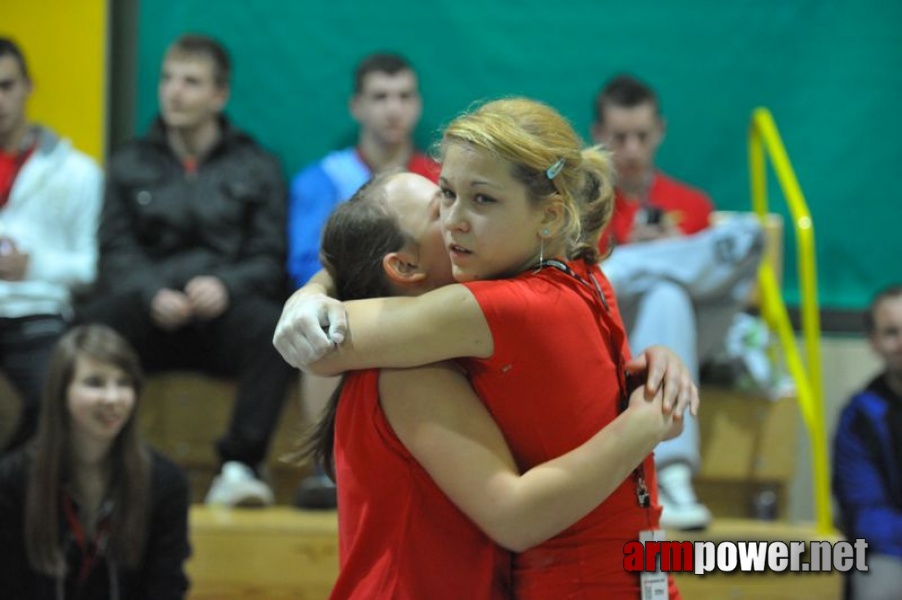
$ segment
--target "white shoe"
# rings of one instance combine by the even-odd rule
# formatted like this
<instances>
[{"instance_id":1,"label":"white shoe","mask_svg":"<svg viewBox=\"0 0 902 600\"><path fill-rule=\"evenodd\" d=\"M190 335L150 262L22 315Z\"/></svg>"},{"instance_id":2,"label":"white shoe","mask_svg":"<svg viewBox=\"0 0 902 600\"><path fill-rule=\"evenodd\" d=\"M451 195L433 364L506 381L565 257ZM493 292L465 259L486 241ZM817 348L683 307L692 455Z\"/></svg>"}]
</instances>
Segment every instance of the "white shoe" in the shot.
<instances>
[{"instance_id":1,"label":"white shoe","mask_svg":"<svg viewBox=\"0 0 902 600\"><path fill-rule=\"evenodd\" d=\"M205 500L206 504L236 507L259 507L272 505L274 501L273 493L267 484L260 480L249 466L243 463L235 461L230 461L223 464L220 474L215 477Z\"/></svg>"},{"instance_id":2,"label":"white shoe","mask_svg":"<svg viewBox=\"0 0 902 600\"><path fill-rule=\"evenodd\" d=\"M668 465L657 472L657 477L659 496L659 504L664 508L659 522L663 529L687 530L703 530L708 526L712 518L710 511L702 504L698 500L692 487L692 470L686 463L679 462Z\"/></svg>"}]
</instances>

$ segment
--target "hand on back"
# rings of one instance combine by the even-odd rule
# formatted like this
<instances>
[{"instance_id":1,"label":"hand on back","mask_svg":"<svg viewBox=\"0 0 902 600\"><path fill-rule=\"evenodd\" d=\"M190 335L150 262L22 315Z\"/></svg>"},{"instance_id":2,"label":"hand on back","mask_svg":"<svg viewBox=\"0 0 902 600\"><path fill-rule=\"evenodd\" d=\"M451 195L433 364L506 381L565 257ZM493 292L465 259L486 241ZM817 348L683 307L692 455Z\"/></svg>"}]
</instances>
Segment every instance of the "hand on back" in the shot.
<instances>
[{"instance_id":1,"label":"hand on back","mask_svg":"<svg viewBox=\"0 0 902 600\"><path fill-rule=\"evenodd\" d=\"M688 409L693 416L697 416L699 405L698 391L691 374L681 359L667 347L655 345L648 348L627 363L626 368L630 374L645 379L645 384L640 387L647 399L653 400L661 393L661 407L664 412L673 414L675 419L682 420L684 411Z\"/></svg>"}]
</instances>

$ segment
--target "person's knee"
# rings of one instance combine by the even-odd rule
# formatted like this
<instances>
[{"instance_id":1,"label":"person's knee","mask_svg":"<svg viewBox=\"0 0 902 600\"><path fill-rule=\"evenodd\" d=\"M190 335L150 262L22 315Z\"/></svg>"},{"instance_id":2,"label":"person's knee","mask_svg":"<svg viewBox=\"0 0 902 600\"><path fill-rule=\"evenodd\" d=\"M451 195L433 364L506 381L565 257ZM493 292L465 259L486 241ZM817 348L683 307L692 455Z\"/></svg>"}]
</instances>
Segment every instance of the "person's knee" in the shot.
<instances>
[{"instance_id":1,"label":"person's knee","mask_svg":"<svg viewBox=\"0 0 902 600\"><path fill-rule=\"evenodd\" d=\"M652 304L656 307L667 308L672 308L677 307L683 310L691 310L692 306L692 300L688 292L685 287L675 282L665 280L661 280L651 287L644 295L643 304Z\"/></svg>"},{"instance_id":2,"label":"person's knee","mask_svg":"<svg viewBox=\"0 0 902 600\"><path fill-rule=\"evenodd\" d=\"M688 364L687 355L697 353L696 342L697 338L695 308L689 295L683 287L673 282L663 281L649 289L639 306L636 316L629 333L631 346L635 352L654 344L663 344L674 350Z\"/></svg>"}]
</instances>

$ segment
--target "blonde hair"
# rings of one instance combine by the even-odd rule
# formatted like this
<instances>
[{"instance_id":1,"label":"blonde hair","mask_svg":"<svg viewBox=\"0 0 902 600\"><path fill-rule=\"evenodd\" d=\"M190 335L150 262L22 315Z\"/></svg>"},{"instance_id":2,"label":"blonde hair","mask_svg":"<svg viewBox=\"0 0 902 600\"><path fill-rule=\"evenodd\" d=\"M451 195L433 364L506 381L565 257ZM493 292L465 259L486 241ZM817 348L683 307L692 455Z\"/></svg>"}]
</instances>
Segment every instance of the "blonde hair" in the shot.
<instances>
[{"instance_id":1,"label":"blonde hair","mask_svg":"<svg viewBox=\"0 0 902 600\"><path fill-rule=\"evenodd\" d=\"M514 97L487 102L456 118L444 131L439 150L441 156L449 144L464 144L487 152L493 156L511 164L513 177L525 185L533 203L539 205L557 196L562 200L565 210L564 225L558 235L565 240L567 258L598 261L598 239L610 220L613 204L613 168L609 153L599 146L583 149L583 142L566 119L554 109L540 101L519 97ZM562 160L563 164L555 176L549 177L548 168Z\"/></svg>"}]
</instances>

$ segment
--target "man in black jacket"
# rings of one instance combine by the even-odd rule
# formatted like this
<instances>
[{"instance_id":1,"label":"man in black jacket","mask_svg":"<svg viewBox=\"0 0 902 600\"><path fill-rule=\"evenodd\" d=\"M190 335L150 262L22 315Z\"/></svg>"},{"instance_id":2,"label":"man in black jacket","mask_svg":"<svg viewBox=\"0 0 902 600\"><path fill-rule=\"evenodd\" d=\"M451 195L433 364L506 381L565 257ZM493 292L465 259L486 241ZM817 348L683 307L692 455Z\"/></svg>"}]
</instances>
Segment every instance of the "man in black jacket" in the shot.
<instances>
[{"instance_id":1,"label":"man in black jacket","mask_svg":"<svg viewBox=\"0 0 902 600\"><path fill-rule=\"evenodd\" d=\"M148 370L197 369L219 375L237 376L239 387L229 428L216 446L223 466L207 496L207 503L234 505L272 504L272 490L258 477L257 466L264 460L292 373L270 343L286 288L284 269L286 192L278 162L247 135L234 128L221 113L229 95L230 61L223 46L204 36L186 35L173 42L165 55L159 86L160 115L146 136L127 143L111 156L100 228L100 294L80 310L80 320L106 323L124 334L138 350Z\"/></svg>"}]
</instances>

